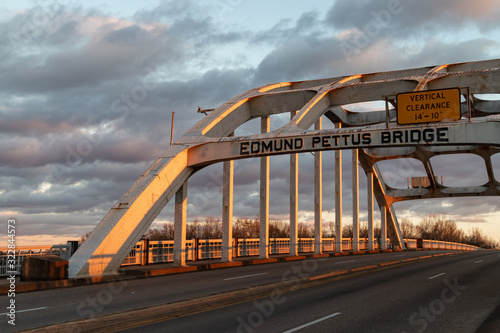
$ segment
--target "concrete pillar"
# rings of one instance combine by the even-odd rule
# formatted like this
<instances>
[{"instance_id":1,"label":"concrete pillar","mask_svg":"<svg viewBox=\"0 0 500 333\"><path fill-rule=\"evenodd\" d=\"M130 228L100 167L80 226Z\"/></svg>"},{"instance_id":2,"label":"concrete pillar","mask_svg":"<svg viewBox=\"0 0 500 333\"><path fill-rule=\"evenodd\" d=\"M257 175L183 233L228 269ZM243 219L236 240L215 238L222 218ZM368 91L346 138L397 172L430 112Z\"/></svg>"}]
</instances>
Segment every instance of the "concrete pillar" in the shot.
<instances>
[{"instance_id":1,"label":"concrete pillar","mask_svg":"<svg viewBox=\"0 0 500 333\"><path fill-rule=\"evenodd\" d=\"M373 239L374 241L374 211L373 188L373 174L374 173L371 172L367 173L367 182L368 214L368 250L373 250L374 248Z\"/></svg>"},{"instance_id":2,"label":"concrete pillar","mask_svg":"<svg viewBox=\"0 0 500 333\"><path fill-rule=\"evenodd\" d=\"M381 240L380 245L381 243L380 249L382 250L386 250L387 248L387 208L386 206L382 206L380 207L381 215Z\"/></svg>"},{"instance_id":3,"label":"concrete pillar","mask_svg":"<svg viewBox=\"0 0 500 333\"><path fill-rule=\"evenodd\" d=\"M353 208L353 251L359 251L359 182L358 159L358 149L352 149L352 186Z\"/></svg>"},{"instance_id":4,"label":"concrete pillar","mask_svg":"<svg viewBox=\"0 0 500 333\"><path fill-rule=\"evenodd\" d=\"M298 256L298 154L290 154L290 256ZM296 111L292 111L290 115L291 119L296 115Z\"/></svg>"},{"instance_id":5,"label":"concrete pillar","mask_svg":"<svg viewBox=\"0 0 500 333\"><path fill-rule=\"evenodd\" d=\"M233 255L233 186L234 164L234 160L223 162L223 201L222 224L222 256L221 261L225 262L232 261Z\"/></svg>"},{"instance_id":6,"label":"concrete pillar","mask_svg":"<svg viewBox=\"0 0 500 333\"><path fill-rule=\"evenodd\" d=\"M186 227L187 205L187 180L176 193L175 198L174 235L174 266L185 266L185 260L186 254L185 250L186 238Z\"/></svg>"},{"instance_id":7,"label":"concrete pillar","mask_svg":"<svg viewBox=\"0 0 500 333\"><path fill-rule=\"evenodd\" d=\"M146 238L142 240L142 252L141 265L143 265L144 266L149 264L149 239Z\"/></svg>"},{"instance_id":8,"label":"concrete pillar","mask_svg":"<svg viewBox=\"0 0 500 333\"><path fill-rule=\"evenodd\" d=\"M314 238L315 236L314 247L315 253L318 254L322 253L322 152L317 150L314 154ZM315 123L315 130L321 130L322 125L322 121L321 116Z\"/></svg>"},{"instance_id":9,"label":"concrete pillar","mask_svg":"<svg viewBox=\"0 0 500 333\"><path fill-rule=\"evenodd\" d=\"M269 156L265 156L260 158L260 232L259 255L260 258L268 258L269 256L268 252L269 238L269 168ZM265 133L269 132L270 128L270 116L261 117L261 133Z\"/></svg>"},{"instance_id":10,"label":"concrete pillar","mask_svg":"<svg viewBox=\"0 0 500 333\"><path fill-rule=\"evenodd\" d=\"M335 153L335 230L336 234L335 241L335 252L342 252L342 150L336 150ZM341 128L341 123L337 123L335 128Z\"/></svg>"}]
</instances>

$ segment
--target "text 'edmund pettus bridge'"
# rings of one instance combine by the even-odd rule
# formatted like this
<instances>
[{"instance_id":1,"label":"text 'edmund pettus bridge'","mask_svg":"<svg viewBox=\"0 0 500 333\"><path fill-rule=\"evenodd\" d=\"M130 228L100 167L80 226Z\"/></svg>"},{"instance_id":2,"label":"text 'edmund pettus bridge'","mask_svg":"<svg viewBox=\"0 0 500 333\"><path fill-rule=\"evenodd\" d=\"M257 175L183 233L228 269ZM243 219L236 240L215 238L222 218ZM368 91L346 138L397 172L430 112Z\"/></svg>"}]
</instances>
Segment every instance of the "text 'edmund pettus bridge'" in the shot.
<instances>
[{"instance_id":1,"label":"text 'edmund pettus bridge'","mask_svg":"<svg viewBox=\"0 0 500 333\"><path fill-rule=\"evenodd\" d=\"M448 143L448 127L385 131L375 132L341 134L333 135L322 135L284 139L276 139L253 141L245 141L239 143L239 155L262 154L269 153L311 151L312 150L326 150L337 147L340 148L359 148L359 146L378 146L400 144L434 143L438 144Z\"/></svg>"}]
</instances>

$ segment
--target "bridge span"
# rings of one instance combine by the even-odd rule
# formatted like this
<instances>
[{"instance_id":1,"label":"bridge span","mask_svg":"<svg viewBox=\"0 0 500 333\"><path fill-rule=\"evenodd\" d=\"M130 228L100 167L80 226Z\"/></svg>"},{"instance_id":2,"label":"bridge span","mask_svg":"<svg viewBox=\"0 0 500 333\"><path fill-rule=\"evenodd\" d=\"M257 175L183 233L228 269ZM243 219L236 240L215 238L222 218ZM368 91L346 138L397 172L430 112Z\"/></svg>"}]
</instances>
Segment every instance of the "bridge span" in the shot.
<instances>
[{"instance_id":1,"label":"bridge span","mask_svg":"<svg viewBox=\"0 0 500 333\"><path fill-rule=\"evenodd\" d=\"M497 332L500 309L500 250L460 251L449 250L429 251L400 251L367 255L333 256L324 255L263 265L246 265L218 270L206 269L197 272L158 276L160 267L142 266L123 268L124 277L111 282L20 293L16 295L18 318L16 326L8 325L4 312L0 312L4 319L0 323L1 332L240 332L405 332ZM142 273L157 276L146 279L128 279L132 275ZM213 261L209 264L220 267L220 262ZM169 264L161 268L178 269ZM189 268L202 263L189 263Z\"/></svg>"},{"instance_id":2,"label":"bridge span","mask_svg":"<svg viewBox=\"0 0 500 333\"><path fill-rule=\"evenodd\" d=\"M335 149L335 227L337 236L342 232L342 150L352 150L352 169L354 245L359 243L359 163L367 177L368 207L368 249L373 249L373 226L374 196L381 213L381 249L388 248L387 237L394 248L405 248L393 203L398 201L428 198L470 196L499 196L500 184L495 177L490 157L500 151L500 102L482 99L481 94L500 94L500 60L472 62L305 81L270 84L247 91L216 108L188 131L147 169L111 209L69 261L69 278L115 274L125 258L165 205L175 197L175 224L174 263L179 266L185 265L185 244L188 178L197 171L210 164L222 162L224 171L222 213L223 220L222 261L231 261L233 257L232 239L234 159L260 158L260 231L259 256L266 259L269 254L269 159L275 155L286 154L290 155L290 255L297 255L298 191L298 154L306 152L314 152L314 224L315 238L314 250L319 255L322 251L322 151ZM468 187L447 187L437 181L430 160L434 155L473 153L484 161L488 181L480 186ZM376 164L378 161L411 158L421 161L429 182L427 186L402 190L393 188L385 182ZM252 119L261 119L261 134L246 136L234 136L235 130ZM352 112L349 108L354 103L381 101L387 106L383 111ZM290 114L290 122L270 132L270 116L284 113ZM335 123L335 129L323 129L323 120ZM342 251L340 237L336 237L336 251ZM447 98L449 91L456 92L456 100Z\"/></svg>"}]
</instances>

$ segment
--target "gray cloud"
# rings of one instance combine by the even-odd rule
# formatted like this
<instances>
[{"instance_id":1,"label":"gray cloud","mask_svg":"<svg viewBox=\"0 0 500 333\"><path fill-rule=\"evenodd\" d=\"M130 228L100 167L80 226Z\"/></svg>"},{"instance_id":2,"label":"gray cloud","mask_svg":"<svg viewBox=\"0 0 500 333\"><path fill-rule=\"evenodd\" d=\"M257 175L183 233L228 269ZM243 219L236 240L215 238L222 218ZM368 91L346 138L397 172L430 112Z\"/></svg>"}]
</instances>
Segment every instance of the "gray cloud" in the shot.
<instances>
[{"instance_id":1,"label":"gray cloud","mask_svg":"<svg viewBox=\"0 0 500 333\"><path fill-rule=\"evenodd\" d=\"M220 4L185 1L165 1L150 9L140 9L129 17L115 17L101 9L65 6L30 8L0 20L0 71L0 211L16 211L27 226L24 234L72 233L82 234L90 230L139 176L169 146L171 111L176 111L174 138L178 138L204 116L195 112L197 107L212 108L253 87L274 82L310 79L499 57L499 43L489 34L495 29L499 11L492 0L474 4L463 1L428 2L400 2L404 9L359 47L353 39L374 17L371 13L386 9L386 2L359 1L335 1L328 13L308 12L278 22L268 30L248 30L220 19L237 7L219 8ZM220 215L222 165L218 164L200 171L189 179L189 218ZM259 159L235 161L235 216L254 218L258 214L259 192ZM271 214L282 217L288 215L288 157L271 158ZM304 153L300 157L299 208L305 217L313 209L313 156ZM324 153L324 210L331 212L334 207L333 152ZM348 220L351 214L350 155L347 151L344 155L344 218ZM444 182L465 178L477 179L477 175L470 175L466 161L449 168ZM442 205L436 202L403 206L402 211L416 214L442 211ZM474 204L453 204L454 212L469 216L475 215ZM173 206L168 204L158 219L172 220ZM245 134L257 133L258 129L255 122L243 125ZM485 199L484 212L497 210L498 203ZM453 37L444 39L437 29L445 30ZM361 208L366 206L366 193L361 191ZM260 53L260 59L249 61L250 53ZM463 27L474 27L471 34L462 34ZM361 176L361 189L365 187L365 179ZM352 45L347 53L343 45ZM278 118L272 126L281 126Z\"/></svg>"},{"instance_id":2,"label":"gray cloud","mask_svg":"<svg viewBox=\"0 0 500 333\"><path fill-rule=\"evenodd\" d=\"M368 1L359 0L357 1L336 1L327 13L325 21L333 27L340 30L345 29L355 29L368 35L372 34L382 38L390 37L401 39L406 39L410 36L417 36L442 32L449 29L455 29L464 30L473 26L483 30L498 29L497 23L500 16L500 10L496 1L492 0L485 0L472 2L465 0L449 0L436 2L431 0L418 1L406 0Z\"/></svg>"}]
</instances>

